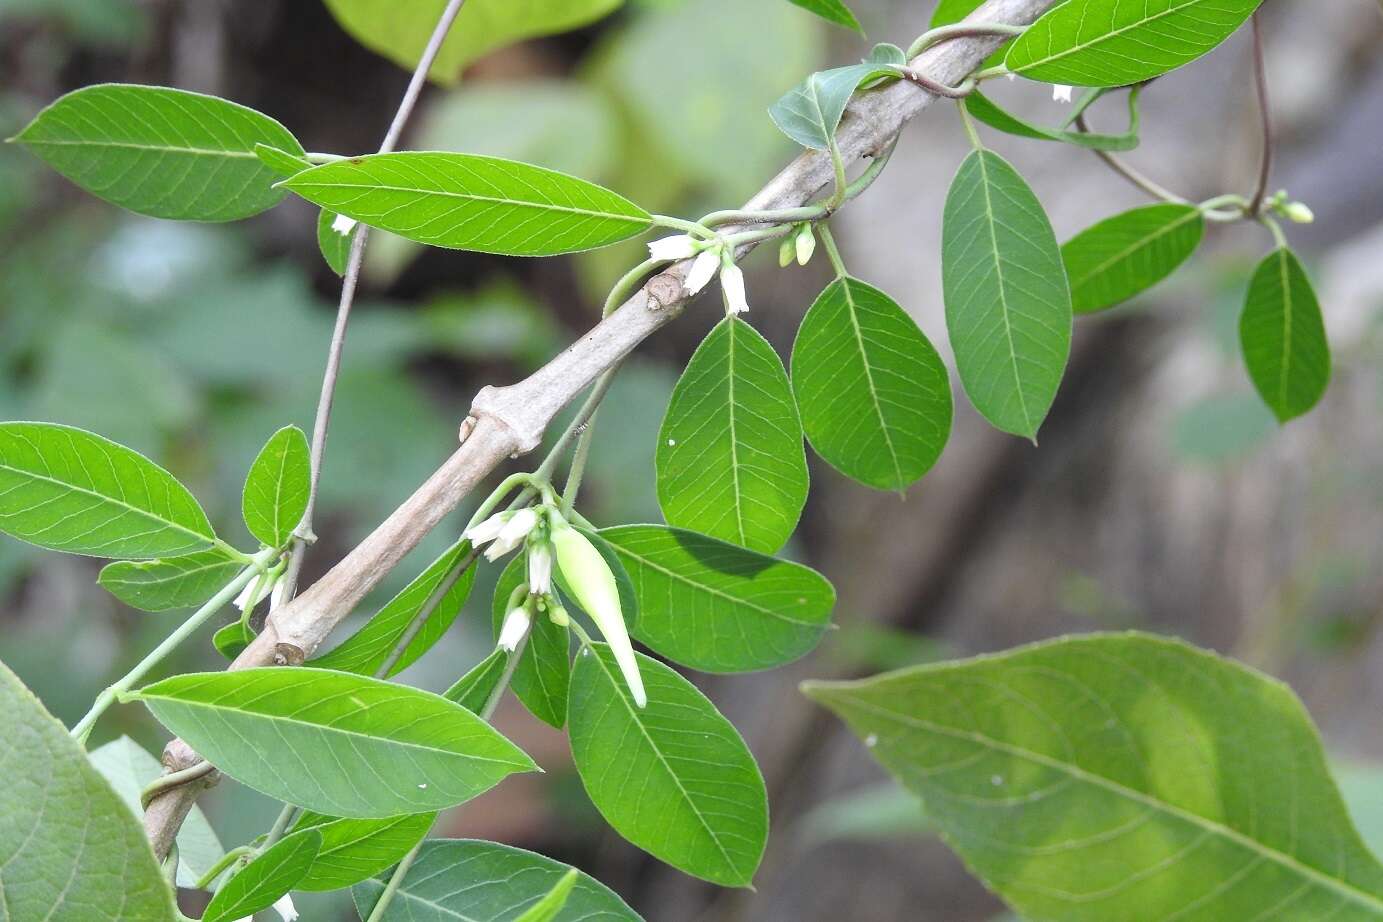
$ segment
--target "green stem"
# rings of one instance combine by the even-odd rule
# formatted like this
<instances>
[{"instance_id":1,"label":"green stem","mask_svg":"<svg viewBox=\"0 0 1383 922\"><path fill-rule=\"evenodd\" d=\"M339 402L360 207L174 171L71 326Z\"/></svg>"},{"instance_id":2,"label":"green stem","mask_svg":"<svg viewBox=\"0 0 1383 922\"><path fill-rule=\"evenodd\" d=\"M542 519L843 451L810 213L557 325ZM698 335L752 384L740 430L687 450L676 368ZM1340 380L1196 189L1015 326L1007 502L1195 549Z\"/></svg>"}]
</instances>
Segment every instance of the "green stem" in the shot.
<instances>
[{"instance_id":1,"label":"green stem","mask_svg":"<svg viewBox=\"0 0 1383 922\"><path fill-rule=\"evenodd\" d=\"M607 317L635 290L646 275L669 261L650 258L645 260L627 272L617 281L608 294L602 310L602 318Z\"/></svg>"},{"instance_id":2,"label":"green stem","mask_svg":"<svg viewBox=\"0 0 1383 922\"><path fill-rule=\"evenodd\" d=\"M827 209L820 205L758 211L748 210L723 210L710 213L700 219L700 224L707 227L713 227L728 224L773 223L795 223L820 219L827 215Z\"/></svg>"},{"instance_id":3,"label":"green stem","mask_svg":"<svg viewBox=\"0 0 1383 922\"><path fill-rule=\"evenodd\" d=\"M1290 246L1279 223L1271 216L1265 213L1258 214L1258 219L1271 233L1278 248L1286 249Z\"/></svg>"},{"instance_id":4,"label":"green stem","mask_svg":"<svg viewBox=\"0 0 1383 922\"><path fill-rule=\"evenodd\" d=\"M217 538L214 543L215 549L219 550L233 560L246 565L250 565L253 561L253 556L245 553L230 545L221 539Z\"/></svg>"},{"instance_id":5,"label":"green stem","mask_svg":"<svg viewBox=\"0 0 1383 922\"><path fill-rule=\"evenodd\" d=\"M655 214L651 216L654 225L676 230L705 239L713 239L715 233L698 223L670 216Z\"/></svg>"},{"instance_id":6,"label":"green stem","mask_svg":"<svg viewBox=\"0 0 1383 922\"><path fill-rule=\"evenodd\" d=\"M324 164L341 161L347 159L345 156L327 153L314 152L310 152L305 155L305 159L314 164Z\"/></svg>"},{"instance_id":7,"label":"green stem","mask_svg":"<svg viewBox=\"0 0 1383 922\"><path fill-rule=\"evenodd\" d=\"M835 181L835 189L827 205L828 210L833 211L844 202L848 185L846 177L846 168L834 134L829 139L828 148L832 163Z\"/></svg>"},{"instance_id":8,"label":"green stem","mask_svg":"<svg viewBox=\"0 0 1383 922\"><path fill-rule=\"evenodd\" d=\"M849 201L860 195L871 186L889 162L898 142L898 137L896 135L885 150L873 158L870 164L853 182L848 185L844 201Z\"/></svg>"},{"instance_id":9,"label":"green stem","mask_svg":"<svg viewBox=\"0 0 1383 922\"><path fill-rule=\"evenodd\" d=\"M784 224L756 230L744 231L727 235L723 238L728 248L734 248L742 245L780 237L791 231L793 226Z\"/></svg>"},{"instance_id":10,"label":"green stem","mask_svg":"<svg viewBox=\"0 0 1383 922\"><path fill-rule=\"evenodd\" d=\"M916 38L906 51L906 57L910 60L925 50L939 43L957 38L996 35L1011 37L1022 33L1026 27L1008 24L992 23L974 24L970 23L960 23L932 29Z\"/></svg>"},{"instance_id":11,"label":"green stem","mask_svg":"<svg viewBox=\"0 0 1383 922\"><path fill-rule=\"evenodd\" d=\"M141 808L146 809L151 801L164 791L184 784L206 775L215 770L214 766L206 760L202 760L187 768L159 776L152 781L141 791Z\"/></svg>"},{"instance_id":12,"label":"green stem","mask_svg":"<svg viewBox=\"0 0 1383 922\"><path fill-rule=\"evenodd\" d=\"M285 804L266 836L260 849L266 849L282 839L292 821L297 814L299 809L295 804Z\"/></svg>"},{"instance_id":13,"label":"green stem","mask_svg":"<svg viewBox=\"0 0 1383 922\"><path fill-rule=\"evenodd\" d=\"M848 274L832 234L826 224L822 224L817 227L817 231L823 243L829 260L836 273L836 278L846 278Z\"/></svg>"},{"instance_id":14,"label":"green stem","mask_svg":"<svg viewBox=\"0 0 1383 922\"><path fill-rule=\"evenodd\" d=\"M963 100L957 100L957 108L960 114L963 126L974 150L979 151L984 150L984 146L966 106Z\"/></svg>"},{"instance_id":15,"label":"green stem","mask_svg":"<svg viewBox=\"0 0 1383 922\"><path fill-rule=\"evenodd\" d=\"M216 878L242 856L253 851L252 847L248 845L242 845L225 853L194 885L195 889L205 890L214 882Z\"/></svg>"},{"instance_id":16,"label":"green stem","mask_svg":"<svg viewBox=\"0 0 1383 922\"><path fill-rule=\"evenodd\" d=\"M593 411L577 441L561 502L561 509L564 514L571 515L583 478L593 440L593 432L597 414ZM613 374L613 369L605 374Z\"/></svg>"},{"instance_id":17,"label":"green stem","mask_svg":"<svg viewBox=\"0 0 1383 922\"><path fill-rule=\"evenodd\" d=\"M468 531L489 516L508 493L521 483L532 487L533 476L525 471L507 476L481 504L471 518L463 532Z\"/></svg>"}]
</instances>

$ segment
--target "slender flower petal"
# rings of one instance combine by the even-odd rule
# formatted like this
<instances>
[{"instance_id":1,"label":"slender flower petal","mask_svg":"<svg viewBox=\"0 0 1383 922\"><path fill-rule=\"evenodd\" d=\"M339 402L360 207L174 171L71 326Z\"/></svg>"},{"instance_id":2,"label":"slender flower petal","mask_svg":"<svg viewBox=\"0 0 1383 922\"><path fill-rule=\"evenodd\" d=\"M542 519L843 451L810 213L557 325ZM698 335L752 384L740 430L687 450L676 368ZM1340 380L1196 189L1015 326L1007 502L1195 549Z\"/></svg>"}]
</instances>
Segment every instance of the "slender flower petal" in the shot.
<instances>
[{"instance_id":1,"label":"slender flower petal","mask_svg":"<svg viewBox=\"0 0 1383 922\"><path fill-rule=\"evenodd\" d=\"M690 258L698 253L696 242L689 235L679 234L652 241L648 244L651 259L673 261Z\"/></svg>"},{"instance_id":2,"label":"slender flower petal","mask_svg":"<svg viewBox=\"0 0 1383 922\"><path fill-rule=\"evenodd\" d=\"M1053 84L1053 100L1057 102L1072 103L1073 86L1065 85Z\"/></svg>"},{"instance_id":3,"label":"slender flower petal","mask_svg":"<svg viewBox=\"0 0 1383 922\"><path fill-rule=\"evenodd\" d=\"M286 894L273 903L272 907L282 918L283 922L294 922L300 917L294 905L290 894Z\"/></svg>"},{"instance_id":4,"label":"slender flower petal","mask_svg":"<svg viewBox=\"0 0 1383 922\"><path fill-rule=\"evenodd\" d=\"M748 311L743 273L739 267L732 264L722 268L720 272L720 280L728 314L740 314Z\"/></svg>"},{"instance_id":5,"label":"slender flower petal","mask_svg":"<svg viewBox=\"0 0 1383 922\"><path fill-rule=\"evenodd\" d=\"M532 594L540 596L550 594L552 582L551 577L553 559L551 545L546 541L530 543L527 560L529 590Z\"/></svg>"},{"instance_id":6,"label":"slender flower petal","mask_svg":"<svg viewBox=\"0 0 1383 922\"><path fill-rule=\"evenodd\" d=\"M497 643L497 647L509 653L514 652L527 634L532 624L532 616L526 606L518 606L507 613L503 621Z\"/></svg>"},{"instance_id":7,"label":"slender flower petal","mask_svg":"<svg viewBox=\"0 0 1383 922\"><path fill-rule=\"evenodd\" d=\"M684 282L685 287L689 294L694 295L701 291L714 275L720 264L720 256L715 248L708 248L699 253L693 263Z\"/></svg>"},{"instance_id":8,"label":"slender flower petal","mask_svg":"<svg viewBox=\"0 0 1383 922\"><path fill-rule=\"evenodd\" d=\"M232 603L243 612L253 609L273 589L273 584L261 586L261 579L257 576L246 585Z\"/></svg>"},{"instance_id":9,"label":"slender flower petal","mask_svg":"<svg viewBox=\"0 0 1383 922\"><path fill-rule=\"evenodd\" d=\"M473 545L477 547L497 538L512 513L500 512L489 517L465 532L465 537L471 541Z\"/></svg>"},{"instance_id":10,"label":"slender flower petal","mask_svg":"<svg viewBox=\"0 0 1383 922\"><path fill-rule=\"evenodd\" d=\"M343 215L338 214L333 221L331 226L333 231L343 236L349 235L358 223L356 220Z\"/></svg>"},{"instance_id":11,"label":"slender flower petal","mask_svg":"<svg viewBox=\"0 0 1383 922\"><path fill-rule=\"evenodd\" d=\"M524 508L510 514L498 534L485 553L486 559L492 562L510 552L522 544L538 521L538 514L531 508Z\"/></svg>"}]
</instances>

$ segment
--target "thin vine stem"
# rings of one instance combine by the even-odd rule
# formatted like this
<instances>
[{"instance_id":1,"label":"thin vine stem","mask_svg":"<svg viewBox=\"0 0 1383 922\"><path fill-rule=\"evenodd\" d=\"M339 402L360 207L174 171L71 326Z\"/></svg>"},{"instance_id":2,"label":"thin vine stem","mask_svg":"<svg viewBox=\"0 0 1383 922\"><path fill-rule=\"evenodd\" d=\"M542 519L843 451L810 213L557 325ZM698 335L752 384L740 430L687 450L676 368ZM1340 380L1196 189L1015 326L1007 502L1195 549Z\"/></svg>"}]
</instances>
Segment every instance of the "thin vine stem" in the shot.
<instances>
[{"instance_id":1,"label":"thin vine stem","mask_svg":"<svg viewBox=\"0 0 1383 922\"><path fill-rule=\"evenodd\" d=\"M1141 173L1111 152L1092 148L1093 153L1115 172L1150 196L1173 204L1190 204L1188 200L1172 192ZM1084 112L1075 119L1078 130L1084 133L1090 133L1090 128Z\"/></svg>"},{"instance_id":2,"label":"thin vine stem","mask_svg":"<svg viewBox=\"0 0 1383 922\"><path fill-rule=\"evenodd\" d=\"M999 23L961 23L934 28L924 33L912 42L906 52L906 57L910 60L929 48L946 41L960 38L993 36L1014 37L1022 33L1026 27Z\"/></svg>"},{"instance_id":3,"label":"thin vine stem","mask_svg":"<svg viewBox=\"0 0 1383 922\"><path fill-rule=\"evenodd\" d=\"M1255 216L1262 213L1272 168L1274 151L1274 131L1271 113L1266 67L1261 12L1256 12L1252 17L1253 58L1255 82L1262 132L1262 148L1259 171L1255 190L1249 201L1247 213Z\"/></svg>"},{"instance_id":4,"label":"thin vine stem","mask_svg":"<svg viewBox=\"0 0 1383 922\"><path fill-rule=\"evenodd\" d=\"M215 881L217 877L240 858L254 851L253 847L248 845L242 845L227 851L194 885L194 889L205 890Z\"/></svg>"},{"instance_id":5,"label":"thin vine stem","mask_svg":"<svg viewBox=\"0 0 1383 922\"><path fill-rule=\"evenodd\" d=\"M847 277L848 273L832 233L827 225L821 224L816 229L827 253L828 259L834 270L838 279Z\"/></svg>"}]
</instances>

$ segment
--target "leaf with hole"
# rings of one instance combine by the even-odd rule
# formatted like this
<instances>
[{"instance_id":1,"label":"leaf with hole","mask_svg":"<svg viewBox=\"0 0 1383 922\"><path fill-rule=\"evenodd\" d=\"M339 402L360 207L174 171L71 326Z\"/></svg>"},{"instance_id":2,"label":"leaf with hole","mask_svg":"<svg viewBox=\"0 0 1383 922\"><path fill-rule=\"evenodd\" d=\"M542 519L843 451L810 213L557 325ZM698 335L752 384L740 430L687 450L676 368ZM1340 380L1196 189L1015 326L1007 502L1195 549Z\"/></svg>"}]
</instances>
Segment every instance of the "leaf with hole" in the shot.
<instances>
[{"instance_id":1,"label":"leaf with hole","mask_svg":"<svg viewBox=\"0 0 1383 922\"><path fill-rule=\"evenodd\" d=\"M1116 305L1150 288L1174 272L1195 250L1203 236L1205 223L1200 210L1192 205L1160 204L1135 209L1104 220L1083 231L1062 246L1062 256L1070 283L1074 312L1090 313Z\"/></svg>"},{"instance_id":2,"label":"leaf with hole","mask_svg":"<svg viewBox=\"0 0 1383 922\"><path fill-rule=\"evenodd\" d=\"M1281 246L1260 262L1252 277L1239 323L1240 343L1249 375L1260 395L1279 420L1284 423L1307 412L1319 402L1330 380L1331 360L1321 309L1307 272L1291 250Z\"/></svg>"},{"instance_id":3,"label":"leaf with hole","mask_svg":"<svg viewBox=\"0 0 1383 922\"><path fill-rule=\"evenodd\" d=\"M159 558L189 554L212 547L216 539L204 511L187 489L163 469L135 451L83 430L49 423L0 422L0 531L45 548L79 554L115 558Z\"/></svg>"},{"instance_id":4,"label":"leaf with hole","mask_svg":"<svg viewBox=\"0 0 1383 922\"><path fill-rule=\"evenodd\" d=\"M942 275L947 326L962 383L973 405L989 422L1002 431L1034 438L1054 399L1069 355L1072 326L1071 296L1055 235L1039 201L1013 167L995 153L983 149L968 155L952 182L943 213Z\"/></svg>"},{"instance_id":5,"label":"leaf with hole","mask_svg":"<svg viewBox=\"0 0 1383 922\"><path fill-rule=\"evenodd\" d=\"M615 551L631 578L641 615L631 634L661 656L700 671L723 673L763 670L794 661L814 648L829 627L835 597L833 588L821 575L805 566L768 557L697 533L655 525L627 525L602 530L600 535Z\"/></svg>"},{"instance_id":6,"label":"leaf with hole","mask_svg":"<svg viewBox=\"0 0 1383 922\"><path fill-rule=\"evenodd\" d=\"M151 560L119 561L107 565L99 572L98 583L123 603L144 611L156 612L202 605L239 574L245 564L229 558L219 548L188 555Z\"/></svg>"},{"instance_id":7,"label":"leaf with hole","mask_svg":"<svg viewBox=\"0 0 1383 922\"><path fill-rule=\"evenodd\" d=\"M287 426L277 431L263 447L249 469L242 496L242 511L245 523L253 536L268 547L282 547L286 545L306 511L309 500L311 478L308 442L303 432L295 426Z\"/></svg>"},{"instance_id":8,"label":"leaf with hole","mask_svg":"<svg viewBox=\"0 0 1383 922\"><path fill-rule=\"evenodd\" d=\"M285 193L273 187L279 176L261 162L254 149L260 142L297 156L304 153L300 144L280 123L265 115L224 99L163 87L103 83L70 92L47 107L14 138L75 184L106 201L138 213L163 218L203 221L227 221L248 217L275 205Z\"/></svg>"},{"instance_id":9,"label":"leaf with hole","mask_svg":"<svg viewBox=\"0 0 1383 922\"><path fill-rule=\"evenodd\" d=\"M295 821L290 832L312 829L321 835L321 843L311 863L292 889L307 891L327 891L349 887L393 866L426 836L436 817L435 813L419 813L376 819L359 819L335 817L308 811L301 814Z\"/></svg>"},{"instance_id":10,"label":"leaf with hole","mask_svg":"<svg viewBox=\"0 0 1383 922\"><path fill-rule=\"evenodd\" d=\"M655 459L658 500L668 523L770 554L780 549L794 531L807 496L808 478L801 425L787 375L774 349L756 330L734 316L719 322L694 353L673 392L658 437Z\"/></svg>"},{"instance_id":11,"label":"leaf with hole","mask_svg":"<svg viewBox=\"0 0 1383 922\"><path fill-rule=\"evenodd\" d=\"M441 152L408 152L355 157L318 166L283 181L283 186L322 207L414 241L435 246L517 256L539 256L582 251L605 246L643 232L652 224L650 214L620 195L588 181L529 164L487 156Z\"/></svg>"},{"instance_id":12,"label":"leaf with hole","mask_svg":"<svg viewBox=\"0 0 1383 922\"><path fill-rule=\"evenodd\" d=\"M511 678L510 687L532 714L552 726L559 729L565 725L568 698L570 642L568 629L552 623L547 615L540 612L533 619L528 641ZM525 555L519 553L505 567L496 585L491 607L493 636L498 638L510 595L527 577Z\"/></svg>"},{"instance_id":13,"label":"leaf with hole","mask_svg":"<svg viewBox=\"0 0 1383 922\"><path fill-rule=\"evenodd\" d=\"M638 708L630 697L608 646L597 642L577 656L573 672L568 724L574 762L592 802L615 830L639 848L686 873L725 886L749 886L764 850L768 826L766 791L758 766L736 730L691 683L657 660L637 654L648 697L647 707Z\"/></svg>"},{"instance_id":14,"label":"leaf with hole","mask_svg":"<svg viewBox=\"0 0 1383 922\"><path fill-rule=\"evenodd\" d=\"M184 674L163 680L124 697L143 702L158 720L226 774L263 793L313 811L341 817L376 818L431 811L459 804L484 792L509 774L537 768L529 757L469 711L435 694L351 674L304 667L294 669L256 668L229 672Z\"/></svg>"},{"instance_id":15,"label":"leaf with hole","mask_svg":"<svg viewBox=\"0 0 1383 922\"><path fill-rule=\"evenodd\" d=\"M311 866L322 844L321 833L313 828L286 836L266 849L247 865L221 884L202 915L202 922L230 922L251 917L254 913L268 908L277 900L296 887Z\"/></svg>"},{"instance_id":16,"label":"leaf with hole","mask_svg":"<svg viewBox=\"0 0 1383 922\"><path fill-rule=\"evenodd\" d=\"M924 801L928 816L969 866L1025 918L1096 922L1162 922L1169 919L1234 920L1269 918L1360 920L1383 917L1383 866L1363 847L1328 773L1319 738L1300 702L1289 689L1264 675L1178 641L1130 632L1065 638L974 659L912 668L862 681L806 684L805 693L841 716L881 763Z\"/></svg>"}]
</instances>

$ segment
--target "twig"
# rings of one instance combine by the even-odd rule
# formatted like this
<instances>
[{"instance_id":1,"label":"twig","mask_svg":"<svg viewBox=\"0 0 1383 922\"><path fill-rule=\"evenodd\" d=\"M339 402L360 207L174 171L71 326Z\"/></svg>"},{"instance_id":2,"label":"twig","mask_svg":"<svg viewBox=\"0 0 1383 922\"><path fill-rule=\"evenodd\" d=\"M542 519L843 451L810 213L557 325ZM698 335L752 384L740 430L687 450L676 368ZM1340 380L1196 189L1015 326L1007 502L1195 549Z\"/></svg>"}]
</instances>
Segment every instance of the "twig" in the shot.
<instances>
[{"instance_id":1,"label":"twig","mask_svg":"<svg viewBox=\"0 0 1383 922\"><path fill-rule=\"evenodd\" d=\"M1151 196L1170 203L1181 204L1189 204L1188 200L1168 190L1144 175L1111 152L1092 148L1093 153L1114 171L1134 185ZM1091 130L1083 112L1076 119L1077 128L1084 133L1090 133Z\"/></svg>"},{"instance_id":2,"label":"twig","mask_svg":"<svg viewBox=\"0 0 1383 922\"><path fill-rule=\"evenodd\" d=\"M1252 15L1253 54L1255 82L1262 128L1262 150L1257 184L1247 209L1247 215L1257 215L1261 213L1269 182L1273 159L1274 141L1265 61L1263 31L1260 19L1261 11Z\"/></svg>"}]
</instances>

